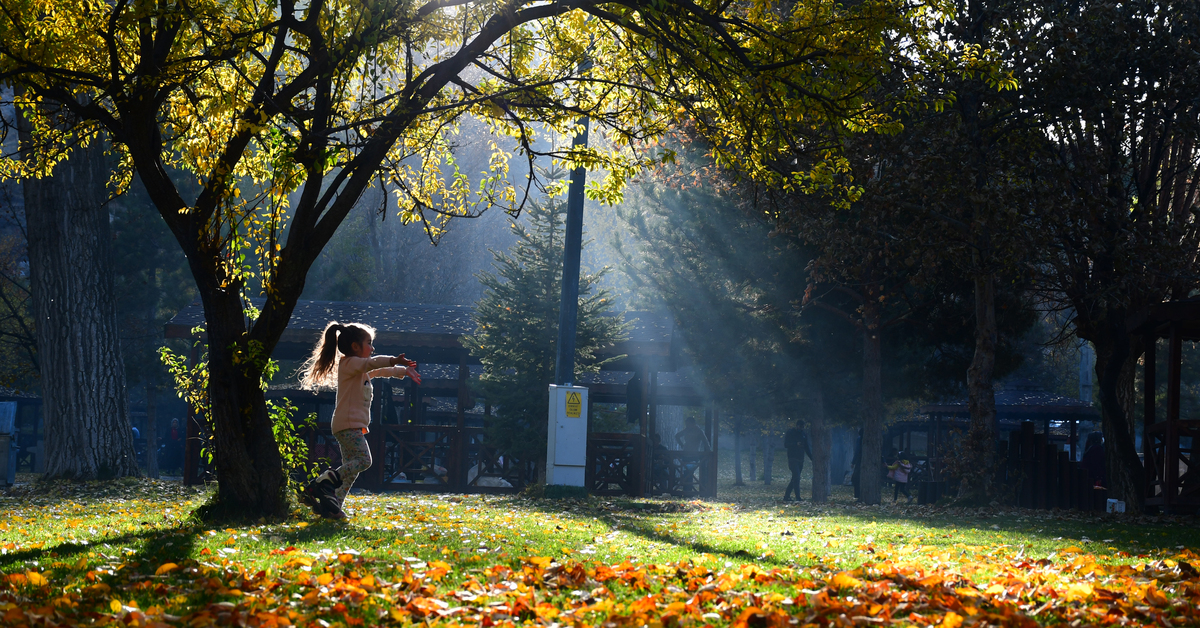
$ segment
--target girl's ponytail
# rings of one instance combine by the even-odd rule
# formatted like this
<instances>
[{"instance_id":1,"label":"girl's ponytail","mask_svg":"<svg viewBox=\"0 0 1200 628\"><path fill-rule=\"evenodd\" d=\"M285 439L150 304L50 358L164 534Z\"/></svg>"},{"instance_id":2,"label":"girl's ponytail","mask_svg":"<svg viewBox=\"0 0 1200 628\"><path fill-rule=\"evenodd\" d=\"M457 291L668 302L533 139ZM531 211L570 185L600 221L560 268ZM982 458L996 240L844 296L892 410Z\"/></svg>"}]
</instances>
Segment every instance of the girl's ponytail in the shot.
<instances>
[{"instance_id":1,"label":"girl's ponytail","mask_svg":"<svg viewBox=\"0 0 1200 628\"><path fill-rule=\"evenodd\" d=\"M338 348L338 335L347 328L333 320L328 324L310 356L302 366L301 388L311 390L328 385L334 372L335 360Z\"/></svg>"}]
</instances>

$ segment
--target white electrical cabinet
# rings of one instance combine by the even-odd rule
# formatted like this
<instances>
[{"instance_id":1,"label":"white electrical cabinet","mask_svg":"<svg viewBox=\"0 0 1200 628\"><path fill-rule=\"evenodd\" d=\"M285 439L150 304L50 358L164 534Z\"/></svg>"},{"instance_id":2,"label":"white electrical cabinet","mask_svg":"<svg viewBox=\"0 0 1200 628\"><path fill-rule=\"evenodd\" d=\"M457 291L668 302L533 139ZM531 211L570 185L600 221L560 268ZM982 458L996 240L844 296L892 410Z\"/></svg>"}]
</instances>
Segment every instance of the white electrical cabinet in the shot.
<instances>
[{"instance_id":1,"label":"white electrical cabinet","mask_svg":"<svg viewBox=\"0 0 1200 628\"><path fill-rule=\"evenodd\" d=\"M586 460L588 389L584 387L550 385L546 484L584 487L584 475Z\"/></svg>"}]
</instances>

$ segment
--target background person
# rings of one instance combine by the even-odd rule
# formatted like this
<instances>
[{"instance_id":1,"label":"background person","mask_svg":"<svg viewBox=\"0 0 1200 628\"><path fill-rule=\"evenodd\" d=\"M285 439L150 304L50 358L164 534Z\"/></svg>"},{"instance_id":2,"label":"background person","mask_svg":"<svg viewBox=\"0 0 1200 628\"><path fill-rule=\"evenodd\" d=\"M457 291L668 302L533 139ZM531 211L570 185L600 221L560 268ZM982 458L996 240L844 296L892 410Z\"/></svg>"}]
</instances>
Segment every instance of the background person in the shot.
<instances>
[{"instance_id":1,"label":"background person","mask_svg":"<svg viewBox=\"0 0 1200 628\"><path fill-rule=\"evenodd\" d=\"M683 451L688 452L697 452L710 450L711 446L703 430L699 428L694 417L688 416L685 420L685 427L675 434L675 439Z\"/></svg>"},{"instance_id":2,"label":"background person","mask_svg":"<svg viewBox=\"0 0 1200 628\"><path fill-rule=\"evenodd\" d=\"M1105 456L1102 433L1098 431L1092 431L1087 437L1081 462L1081 466L1087 471L1093 487L1107 487Z\"/></svg>"},{"instance_id":3,"label":"background person","mask_svg":"<svg viewBox=\"0 0 1200 628\"><path fill-rule=\"evenodd\" d=\"M782 500L789 501L789 495L793 494L796 501L802 501L799 489L799 484L804 465L804 456L808 455L811 459L811 453L808 436L799 419L784 433L784 446L787 452L788 462L791 478Z\"/></svg>"},{"instance_id":4,"label":"background person","mask_svg":"<svg viewBox=\"0 0 1200 628\"><path fill-rule=\"evenodd\" d=\"M901 451L897 454L896 460L893 464L888 466L888 478L893 480L895 486L893 500L894 502L898 500L898 495L901 491L906 495L907 501L910 503L912 498L907 486L909 475L913 467L910 461L907 460L905 452Z\"/></svg>"}]
</instances>

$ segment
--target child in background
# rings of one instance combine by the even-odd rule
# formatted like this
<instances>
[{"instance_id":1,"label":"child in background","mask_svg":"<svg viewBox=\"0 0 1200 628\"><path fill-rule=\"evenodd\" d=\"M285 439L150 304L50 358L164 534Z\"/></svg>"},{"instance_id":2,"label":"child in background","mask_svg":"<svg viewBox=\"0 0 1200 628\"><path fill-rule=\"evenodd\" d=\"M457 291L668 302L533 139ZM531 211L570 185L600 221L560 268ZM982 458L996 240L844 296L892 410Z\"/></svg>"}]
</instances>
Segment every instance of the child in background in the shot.
<instances>
[{"instance_id":1,"label":"child in background","mask_svg":"<svg viewBox=\"0 0 1200 628\"><path fill-rule=\"evenodd\" d=\"M905 453L902 451L897 454L897 458L895 462L887 467L889 470L888 477L894 481L895 485L893 501L897 501L899 492L903 492L906 496L908 502L911 502L912 498L907 486L909 475L912 470L913 466L905 457Z\"/></svg>"},{"instance_id":2,"label":"child in background","mask_svg":"<svg viewBox=\"0 0 1200 628\"><path fill-rule=\"evenodd\" d=\"M337 469L328 469L307 485L301 496L302 501L311 506L316 514L325 518L346 519L341 505L358 475L372 465L372 458L365 436L368 431L373 390L370 380L377 377L408 377L418 384L422 382L415 363L403 356L372 356L374 329L360 324L341 325L335 321L328 324L312 354L303 367L302 388L309 389L328 387L336 380L337 393L331 429L340 449L343 464Z\"/></svg>"}]
</instances>

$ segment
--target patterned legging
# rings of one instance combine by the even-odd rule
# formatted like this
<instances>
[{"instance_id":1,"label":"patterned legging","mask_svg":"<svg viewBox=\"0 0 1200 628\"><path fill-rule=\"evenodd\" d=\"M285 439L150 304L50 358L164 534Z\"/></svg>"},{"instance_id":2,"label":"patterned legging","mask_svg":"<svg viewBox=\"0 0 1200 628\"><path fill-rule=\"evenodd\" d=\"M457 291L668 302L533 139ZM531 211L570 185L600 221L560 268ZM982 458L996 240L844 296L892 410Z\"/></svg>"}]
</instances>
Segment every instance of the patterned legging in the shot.
<instances>
[{"instance_id":1,"label":"patterned legging","mask_svg":"<svg viewBox=\"0 0 1200 628\"><path fill-rule=\"evenodd\" d=\"M340 504L344 501L358 475L372 466L372 456L365 435L359 427L336 432L334 436L339 443L342 459L342 464L338 471L342 479L342 485L335 490L335 496Z\"/></svg>"}]
</instances>

